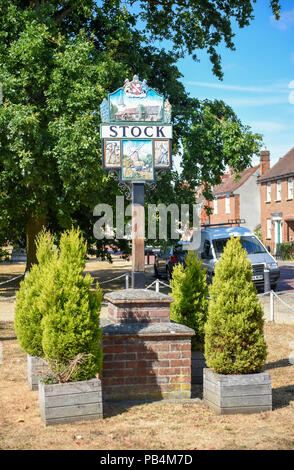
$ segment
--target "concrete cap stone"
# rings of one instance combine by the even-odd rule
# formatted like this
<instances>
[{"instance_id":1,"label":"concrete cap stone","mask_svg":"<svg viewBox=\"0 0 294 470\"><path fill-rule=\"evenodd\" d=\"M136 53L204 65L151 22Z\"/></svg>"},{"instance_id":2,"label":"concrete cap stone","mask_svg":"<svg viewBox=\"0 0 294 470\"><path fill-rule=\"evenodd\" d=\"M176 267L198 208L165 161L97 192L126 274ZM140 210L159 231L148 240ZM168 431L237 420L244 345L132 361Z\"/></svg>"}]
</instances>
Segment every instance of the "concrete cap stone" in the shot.
<instances>
[{"instance_id":1,"label":"concrete cap stone","mask_svg":"<svg viewBox=\"0 0 294 470\"><path fill-rule=\"evenodd\" d=\"M175 322L153 323L147 324L138 322L136 323L109 324L102 326L103 330L103 336L111 335L112 336L127 336L131 335L140 336L179 336L190 337L196 334L195 333L194 330L184 325Z\"/></svg>"},{"instance_id":2,"label":"concrete cap stone","mask_svg":"<svg viewBox=\"0 0 294 470\"><path fill-rule=\"evenodd\" d=\"M150 290L142 289L124 289L118 291L112 292L105 294L104 299L116 305L119 304L149 304L156 303L169 304L175 301L171 296L164 294L155 292Z\"/></svg>"}]
</instances>

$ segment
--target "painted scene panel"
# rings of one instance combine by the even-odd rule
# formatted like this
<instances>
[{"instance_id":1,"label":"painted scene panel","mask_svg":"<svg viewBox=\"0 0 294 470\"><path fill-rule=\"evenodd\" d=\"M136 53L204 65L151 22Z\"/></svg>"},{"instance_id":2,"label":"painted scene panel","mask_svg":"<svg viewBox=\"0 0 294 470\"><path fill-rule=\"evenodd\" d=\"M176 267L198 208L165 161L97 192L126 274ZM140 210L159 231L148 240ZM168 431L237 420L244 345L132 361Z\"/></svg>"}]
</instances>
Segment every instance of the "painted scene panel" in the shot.
<instances>
[{"instance_id":1,"label":"painted scene panel","mask_svg":"<svg viewBox=\"0 0 294 470\"><path fill-rule=\"evenodd\" d=\"M127 181L145 181L143 180L151 181L154 179L153 162L153 149L152 140L122 140L122 180Z\"/></svg>"},{"instance_id":2,"label":"painted scene panel","mask_svg":"<svg viewBox=\"0 0 294 470\"><path fill-rule=\"evenodd\" d=\"M155 168L168 168L170 165L170 144L169 140L155 140L154 143L154 164Z\"/></svg>"},{"instance_id":3,"label":"painted scene panel","mask_svg":"<svg viewBox=\"0 0 294 470\"><path fill-rule=\"evenodd\" d=\"M118 138L118 140L112 139L114 140L105 140L104 145L104 164L105 168L120 168L121 166L121 142Z\"/></svg>"}]
</instances>

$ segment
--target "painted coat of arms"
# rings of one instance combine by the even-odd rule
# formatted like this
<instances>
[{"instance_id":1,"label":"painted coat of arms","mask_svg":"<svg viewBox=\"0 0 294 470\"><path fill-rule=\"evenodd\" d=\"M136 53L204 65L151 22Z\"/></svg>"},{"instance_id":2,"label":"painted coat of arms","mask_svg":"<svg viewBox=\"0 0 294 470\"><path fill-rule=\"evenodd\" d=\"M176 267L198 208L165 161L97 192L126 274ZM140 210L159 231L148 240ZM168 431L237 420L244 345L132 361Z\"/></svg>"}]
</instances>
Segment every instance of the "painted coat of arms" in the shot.
<instances>
[{"instance_id":1,"label":"painted coat of arms","mask_svg":"<svg viewBox=\"0 0 294 470\"><path fill-rule=\"evenodd\" d=\"M140 82L137 76L138 75L134 75L132 82L127 79L125 81L123 88L125 92L127 97L143 98L147 97L148 87L146 80L144 78L143 82Z\"/></svg>"}]
</instances>

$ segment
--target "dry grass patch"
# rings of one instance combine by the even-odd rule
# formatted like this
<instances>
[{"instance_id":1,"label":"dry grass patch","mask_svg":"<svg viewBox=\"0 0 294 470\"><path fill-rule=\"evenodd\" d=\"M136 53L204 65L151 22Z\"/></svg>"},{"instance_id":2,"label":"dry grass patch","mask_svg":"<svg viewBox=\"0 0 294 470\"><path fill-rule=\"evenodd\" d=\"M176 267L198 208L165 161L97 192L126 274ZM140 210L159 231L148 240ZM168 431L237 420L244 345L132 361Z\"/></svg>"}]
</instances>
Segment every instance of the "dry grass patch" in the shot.
<instances>
[{"instance_id":1,"label":"dry grass patch","mask_svg":"<svg viewBox=\"0 0 294 470\"><path fill-rule=\"evenodd\" d=\"M101 420L75 423L45 428L39 416L38 393L30 391L27 381L26 356L17 343L12 322L0 322L0 336L3 352L3 362L0 366L0 449L99 449L108 450L123 449L162 450L219 449L294 449L294 367L288 360L291 350L289 343L294 341L294 326L266 324L265 333L269 351L266 369L271 373L273 390L274 411L252 415L218 416L204 406L201 400L194 400L177 403L161 401L147 404L135 405L108 406L104 408L105 419Z\"/></svg>"}]
</instances>

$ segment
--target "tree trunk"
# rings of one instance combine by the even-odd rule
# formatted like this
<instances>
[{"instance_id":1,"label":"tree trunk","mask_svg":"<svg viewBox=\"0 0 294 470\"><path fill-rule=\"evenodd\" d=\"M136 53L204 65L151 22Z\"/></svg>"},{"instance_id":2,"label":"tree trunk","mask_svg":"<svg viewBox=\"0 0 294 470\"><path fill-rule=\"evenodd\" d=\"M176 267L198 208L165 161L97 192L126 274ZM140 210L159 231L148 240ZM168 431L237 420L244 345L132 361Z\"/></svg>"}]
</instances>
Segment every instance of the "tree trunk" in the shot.
<instances>
[{"instance_id":1,"label":"tree trunk","mask_svg":"<svg viewBox=\"0 0 294 470\"><path fill-rule=\"evenodd\" d=\"M46 216L37 216L30 214L27 219L26 226L26 246L27 258L26 271L30 270L33 264L37 264L36 251L36 238L39 233L45 224Z\"/></svg>"}]
</instances>

